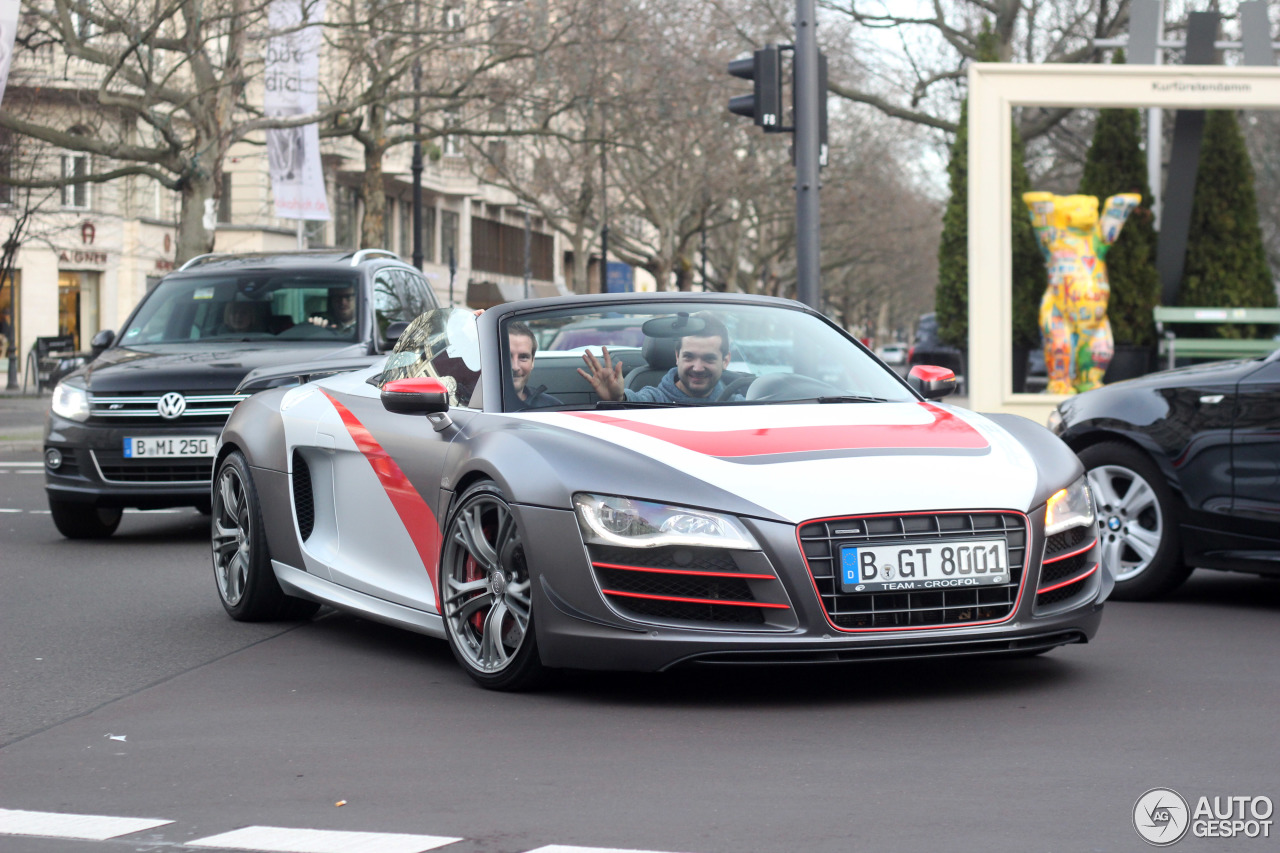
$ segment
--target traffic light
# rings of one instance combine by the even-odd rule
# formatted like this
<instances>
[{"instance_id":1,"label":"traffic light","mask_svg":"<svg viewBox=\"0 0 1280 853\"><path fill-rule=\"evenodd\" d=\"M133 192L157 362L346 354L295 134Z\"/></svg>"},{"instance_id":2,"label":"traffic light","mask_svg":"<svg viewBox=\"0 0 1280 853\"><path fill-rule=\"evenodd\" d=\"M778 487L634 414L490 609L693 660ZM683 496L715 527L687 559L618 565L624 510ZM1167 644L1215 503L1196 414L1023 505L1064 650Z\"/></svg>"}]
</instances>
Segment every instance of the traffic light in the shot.
<instances>
[{"instance_id":1,"label":"traffic light","mask_svg":"<svg viewBox=\"0 0 1280 853\"><path fill-rule=\"evenodd\" d=\"M754 94L732 97L729 102L729 109L732 113L752 118L755 124L768 132L782 132L782 96L780 51L777 45L771 44L757 50L750 56L730 61L727 71L733 76L754 81Z\"/></svg>"}]
</instances>

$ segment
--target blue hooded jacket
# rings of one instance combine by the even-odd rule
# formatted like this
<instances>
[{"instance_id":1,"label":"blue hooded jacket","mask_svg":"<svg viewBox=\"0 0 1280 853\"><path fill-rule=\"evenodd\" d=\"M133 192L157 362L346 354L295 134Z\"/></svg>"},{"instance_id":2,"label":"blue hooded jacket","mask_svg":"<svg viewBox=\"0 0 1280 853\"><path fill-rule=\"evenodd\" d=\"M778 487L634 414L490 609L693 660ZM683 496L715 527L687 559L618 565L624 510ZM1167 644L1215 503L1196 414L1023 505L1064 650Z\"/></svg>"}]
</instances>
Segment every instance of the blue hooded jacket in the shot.
<instances>
[{"instance_id":1,"label":"blue hooded jacket","mask_svg":"<svg viewBox=\"0 0 1280 853\"><path fill-rule=\"evenodd\" d=\"M626 389L625 400L637 402L664 402L697 405L720 402L720 395L726 390L723 381L719 381L706 397L693 397L684 393L677 385L678 369L673 367L663 377L657 386L647 386L638 390ZM734 394L729 401L740 401L746 398L741 394Z\"/></svg>"}]
</instances>

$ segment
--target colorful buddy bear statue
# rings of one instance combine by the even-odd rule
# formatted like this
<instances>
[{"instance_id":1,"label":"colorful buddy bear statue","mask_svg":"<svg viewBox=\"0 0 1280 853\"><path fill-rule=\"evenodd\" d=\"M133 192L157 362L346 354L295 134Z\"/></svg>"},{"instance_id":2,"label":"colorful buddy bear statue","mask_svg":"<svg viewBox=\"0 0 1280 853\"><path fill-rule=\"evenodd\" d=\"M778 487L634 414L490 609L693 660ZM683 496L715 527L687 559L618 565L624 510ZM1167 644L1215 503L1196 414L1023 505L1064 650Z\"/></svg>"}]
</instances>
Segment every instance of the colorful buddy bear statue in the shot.
<instances>
[{"instance_id":1,"label":"colorful buddy bear statue","mask_svg":"<svg viewBox=\"0 0 1280 853\"><path fill-rule=\"evenodd\" d=\"M1099 387L1114 350L1113 339L1106 313L1110 290L1104 258L1133 209L1141 202L1141 195L1127 192L1107 198L1100 218L1097 197L1085 195L1058 196L1048 192L1028 192L1023 195L1048 271L1048 287L1040 305L1039 320L1043 336L1048 383L1046 391L1053 394L1071 394Z\"/></svg>"}]
</instances>

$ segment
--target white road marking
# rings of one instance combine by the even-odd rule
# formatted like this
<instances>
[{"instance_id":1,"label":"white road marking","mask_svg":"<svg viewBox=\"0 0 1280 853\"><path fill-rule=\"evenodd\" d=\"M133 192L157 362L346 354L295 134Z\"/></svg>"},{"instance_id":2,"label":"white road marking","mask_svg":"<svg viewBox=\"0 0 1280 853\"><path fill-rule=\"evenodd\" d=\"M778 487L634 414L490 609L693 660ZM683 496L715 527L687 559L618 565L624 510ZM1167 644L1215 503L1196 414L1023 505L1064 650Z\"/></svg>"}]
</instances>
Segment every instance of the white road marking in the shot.
<instances>
[{"instance_id":1,"label":"white road marking","mask_svg":"<svg viewBox=\"0 0 1280 853\"><path fill-rule=\"evenodd\" d=\"M173 823L171 820L101 816L0 809L0 834L67 838L102 841Z\"/></svg>"},{"instance_id":2,"label":"white road marking","mask_svg":"<svg viewBox=\"0 0 1280 853\"><path fill-rule=\"evenodd\" d=\"M665 853L662 851L645 851L625 849L553 845L549 845L527 852L531 853Z\"/></svg>"},{"instance_id":3,"label":"white road marking","mask_svg":"<svg viewBox=\"0 0 1280 853\"><path fill-rule=\"evenodd\" d=\"M43 467L43 462L0 462L0 469L11 468L38 468Z\"/></svg>"},{"instance_id":4,"label":"white road marking","mask_svg":"<svg viewBox=\"0 0 1280 853\"><path fill-rule=\"evenodd\" d=\"M185 842L183 846L241 850L268 851L272 853L420 853L458 842L463 839L423 835L368 832L337 831L258 826L252 826L214 836Z\"/></svg>"},{"instance_id":5,"label":"white road marking","mask_svg":"<svg viewBox=\"0 0 1280 853\"><path fill-rule=\"evenodd\" d=\"M0 513L21 513L25 510L20 509L0 508Z\"/></svg>"}]
</instances>

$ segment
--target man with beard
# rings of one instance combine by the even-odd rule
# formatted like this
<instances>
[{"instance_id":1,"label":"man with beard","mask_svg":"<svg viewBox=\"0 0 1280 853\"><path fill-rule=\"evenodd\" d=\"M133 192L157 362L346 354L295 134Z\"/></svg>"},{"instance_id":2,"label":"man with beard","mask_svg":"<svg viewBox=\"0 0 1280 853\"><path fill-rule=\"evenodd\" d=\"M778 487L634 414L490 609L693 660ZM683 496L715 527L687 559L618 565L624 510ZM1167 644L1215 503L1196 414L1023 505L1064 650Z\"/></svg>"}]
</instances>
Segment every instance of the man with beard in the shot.
<instances>
[{"instance_id":1,"label":"man with beard","mask_svg":"<svg viewBox=\"0 0 1280 853\"><path fill-rule=\"evenodd\" d=\"M528 388L528 379L533 369L537 346L536 338L527 325L519 322L512 322L508 327L508 338L512 381L517 399L516 405L507 407L508 411L523 411L529 409L563 405L561 400L547 393L545 386Z\"/></svg>"},{"instance_id":2,"label":"man with beard","mask_svg":"<svg viewBox=\"0 0 1280 853\"><path fill-rule=\"evenodd\" d=\"M648 386L638 390L624 389L622 362L613 362L607 348L603 348L603 364L588 350L582 357L590 372L579 368L578 372L589 381L600 399L683 404L692 405L721 402L725 391L721 378L730 361L730 346L728 330L718 318L701 312L689 318L702 321L698 332L678 339L675 344L676 365L665 374L657 386ZM739 401L745 399L742 394L732 394L727 401Z\"/></svg>"}]
</instances>

